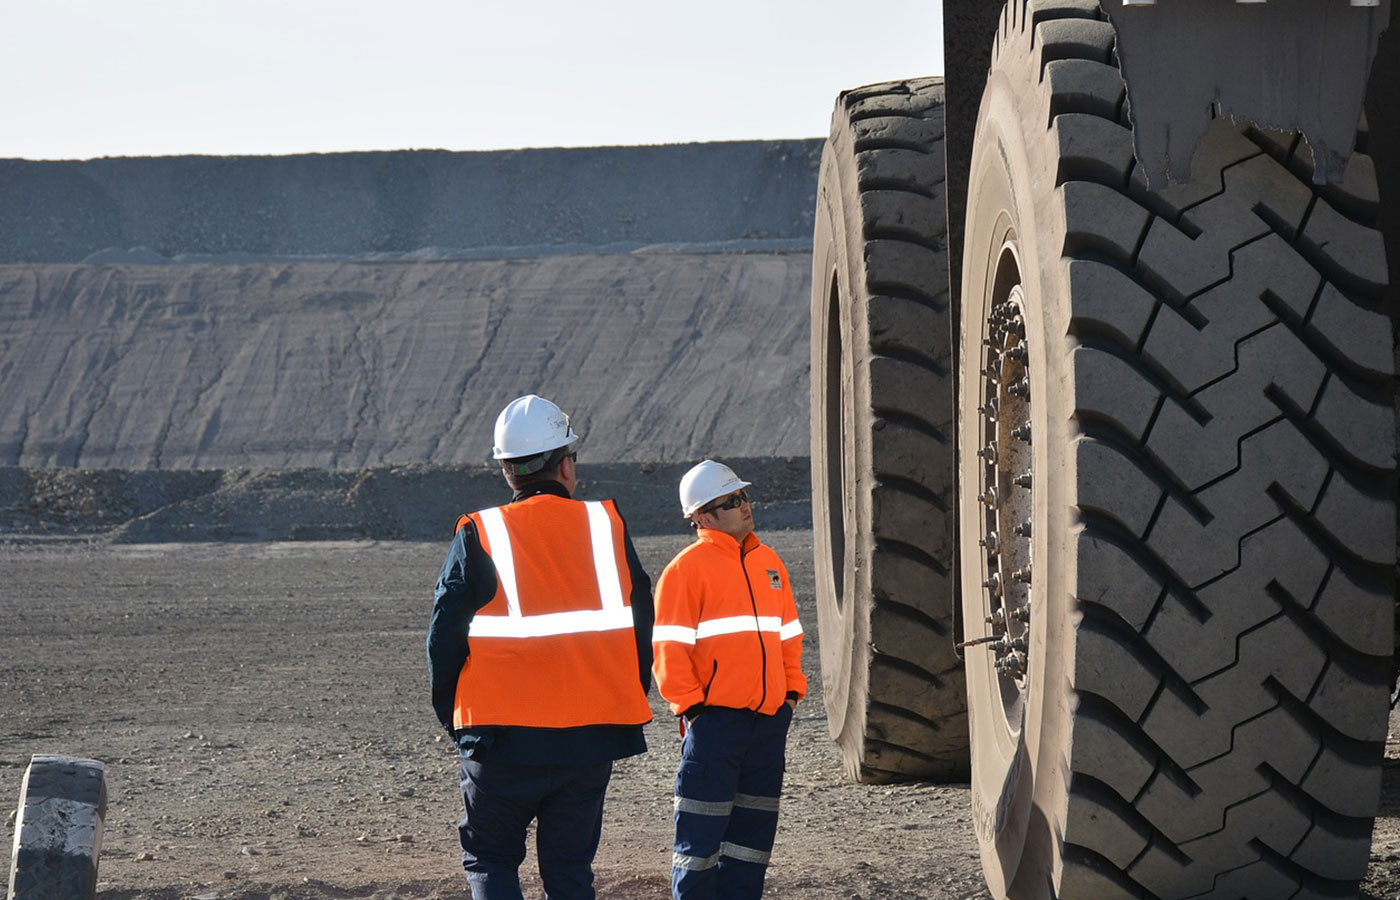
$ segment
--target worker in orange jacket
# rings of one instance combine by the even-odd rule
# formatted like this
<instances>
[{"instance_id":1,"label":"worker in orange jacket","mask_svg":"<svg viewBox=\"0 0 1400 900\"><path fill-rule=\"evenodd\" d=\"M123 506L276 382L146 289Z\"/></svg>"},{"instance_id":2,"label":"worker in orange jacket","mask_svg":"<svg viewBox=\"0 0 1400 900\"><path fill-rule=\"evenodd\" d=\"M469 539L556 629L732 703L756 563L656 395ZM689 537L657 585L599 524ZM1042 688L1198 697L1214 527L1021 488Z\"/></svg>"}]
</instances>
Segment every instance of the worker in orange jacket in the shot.
<instances>
[{"instance_id":1,"label":"worker in orange jacket","mask_svg":"<svg viewBox=\"0 0 1400 900\"><path fill-rule=\"evenodd\" d=\"M802 634L788 572L778 555L754 535L752 508L744 489L750 486L725 465L707 459L685 473L679 488L682 511L696 530L696 540L674 558L658 580L653 640L658 689L682 721L682 756L675 786L672 885L676 900L743 900L760 897L776 833L787 734L796 705L807 691L801 666Z\"/></svg>"},{"instance_id":2,"label":"worker in orange jacket","mask_svg":"<svg viewBox=\"0 0 1400 900\"><path fill-rule=\"evenodd\" d=\"M527 828L535 820L538 862L547 900L594 900L592 862L600 840L604 798L614 761L646 751L642 728L652 718L646 695L650 687L652 606L649 581L613 501L575 501L577 436L559 407L533 394L509 403L496 422L494 455L515 495L510 503L462 516L439 577L427 643L432 699L438 719L458 746L464 811L459 828L463 864L473 900L522 900L518 868L525 857Z\"/></svg>"}]
</instances>

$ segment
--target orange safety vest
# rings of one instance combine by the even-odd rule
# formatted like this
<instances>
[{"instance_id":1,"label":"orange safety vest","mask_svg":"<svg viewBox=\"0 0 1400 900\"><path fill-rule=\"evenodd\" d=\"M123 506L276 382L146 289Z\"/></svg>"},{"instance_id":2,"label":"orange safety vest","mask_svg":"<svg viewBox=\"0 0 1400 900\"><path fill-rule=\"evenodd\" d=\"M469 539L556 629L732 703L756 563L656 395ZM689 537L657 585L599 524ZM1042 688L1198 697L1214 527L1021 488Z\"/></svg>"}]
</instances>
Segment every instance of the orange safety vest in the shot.
<instances>
[{"instance_id":1,"label":"orange safety vest","mask_svg":"<svg viewBox=\"0 0 1400 900\"><path fill-rule=\"evenodd\" d=\"M458 530L471 521L498 574L494 597L475 614L468 627L470 654L457 679L453 726L507 725L558 728L603 724L636 725L651 721L650 708L642 687L630 599L632 584L625 551L623 523L612 501L576 501L542 493L505 506L482 510L459 519Z\"/></svg>"},{"instance_id":2,"label":"orange safety vest","mask_svg":"<svg viewBox=\"0 0 1400 900\"><path fill-rule=\"evenodd\" d=\"M677 554L657 581L655 626L653 631L654 671L660 692L676 715L697 704L755 710L768 716L776 712L791 691L801 699L808 685L801 669L802 633L788 572L778 555L750 532L741 544L722 531L699 529L696 541Z\"/></svg>"}]
</instances>

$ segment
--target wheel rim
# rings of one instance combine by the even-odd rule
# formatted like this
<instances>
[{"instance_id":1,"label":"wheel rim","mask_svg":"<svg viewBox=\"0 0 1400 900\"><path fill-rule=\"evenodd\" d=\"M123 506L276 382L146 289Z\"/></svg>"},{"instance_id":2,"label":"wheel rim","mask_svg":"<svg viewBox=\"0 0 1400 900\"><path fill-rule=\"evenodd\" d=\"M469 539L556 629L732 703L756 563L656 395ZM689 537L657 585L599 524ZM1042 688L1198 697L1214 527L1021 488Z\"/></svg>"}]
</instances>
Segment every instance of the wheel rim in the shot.
<instances>
[{"instance_id":1,"label":"wheel rim","mask_svg":"<svg viewBox=\"0 0 1400 900\"><path fill-rule=\"evenodd\" d=\"M981 342L980 395L980 497L983 508L979 544L985 551L982 603L987 636L978 640L992 655L1001 704L1008 729L1015 734L1020 728L1026 698L1030 648L1029 630L1034 591L1031 538L1034 509L1030 373L1024 298L1017 250L1013 239L1004 243L996 265Z\"/></svg>"},{"instance_id":2,"label":"wheel rim","mask_svg":"<svg viewBox=\"0 0 1400 900\"><path fill-rule=\"evenodd\" d=\"M846 525L849 514L846 501L846 468L851 465L849 423L851 416L850 378L846 376L841 320L841 296L837 279L833 277L827 307L828 311L826 356L827 382L825 421L825 439L828 447L826 476L828 545L829 575L836 607L844 613L846 537Z\"/></svg>"}]
</instances>

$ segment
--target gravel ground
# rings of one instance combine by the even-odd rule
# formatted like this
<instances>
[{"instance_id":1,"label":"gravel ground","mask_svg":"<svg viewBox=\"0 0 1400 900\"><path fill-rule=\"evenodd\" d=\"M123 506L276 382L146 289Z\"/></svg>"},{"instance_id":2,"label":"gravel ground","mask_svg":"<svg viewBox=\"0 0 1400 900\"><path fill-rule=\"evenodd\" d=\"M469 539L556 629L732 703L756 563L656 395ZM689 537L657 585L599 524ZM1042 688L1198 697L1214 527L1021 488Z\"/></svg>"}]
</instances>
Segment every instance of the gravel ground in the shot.
<instances>
[{"instance_id":1,"label":"gravel ground","mask_svg":"<svg viewBox=\"0 0 1400 900\"><path fill-rule=\"evenodd\" d=\"M396 542L114 545L58 540L0 547L0 791L0 846L8 845L20 780L31 753L59 752L98 758L108 763L109 807L99 895L110 900L294 900L462 897L463 885L456 850L455 754L440 735L428 705L422 643L442 544ZM793 724L782 818L768 895L826 900L985 897L963 786L866 787L845 783L821 707L809 530L766 533L791 568L807 635L806 667L814 688ZM651 752L616 767L596 868L601 896L624 899L667 897L671 785L679 748L673 720L653 697L658 719L647 729ZM1366 898L1400 894L1400 769L1389 768ZM679 535L639 538L643 564L655 574L687 538ZM541 896L531 859L524 868L528 896Z\"/></svg>"},{"instance_id":2,"label":"gravel ground","mask_svg":"<svg viewBox=\"0 0 1400 900\"><path fill-rule=\"evenodd\" d=\"M454 831L460 805L455 782L455 754L442 739L428 704L422 645L433 585L445 543L312 543L101 545L61 541L0 549L0 785L0 845L7 845L20 780L31 753L60 752L102 759L108 764L109 806L99 894L106 898L438 898L464 895ZM794 721L781 826L769 895L812 899L980 897L984 895L967 818L968 792L958 787L864 787L844 783L821 705L809 531L780 531L766 536L790 564L809 641L805 659L814 690ZM657 719L648 729L649 753L617 765L596 869L602 897L664 898L669 882L670 803L679 742L673 719L653 695ZM644 566L656 574L687 538L680 535L637 539ZM538 883L527 861L525 878L538 898Z\"/></svg>"}]
</instances>

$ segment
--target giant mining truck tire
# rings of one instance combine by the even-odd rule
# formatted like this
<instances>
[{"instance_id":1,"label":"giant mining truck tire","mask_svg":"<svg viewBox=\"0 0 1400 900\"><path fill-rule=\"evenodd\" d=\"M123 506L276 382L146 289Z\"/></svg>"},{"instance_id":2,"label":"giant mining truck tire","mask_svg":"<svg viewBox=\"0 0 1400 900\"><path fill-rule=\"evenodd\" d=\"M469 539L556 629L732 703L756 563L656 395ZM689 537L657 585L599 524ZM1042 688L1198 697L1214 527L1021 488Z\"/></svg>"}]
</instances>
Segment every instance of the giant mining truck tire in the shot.
<instances>
[{"instance_id":1,"label":"giant mining truck tire","mask_svg":"<svg viewBox=\"0 0 1400 900\"><path fill-rule=\"evenodd\" d=\"M71 757L34 755L23 779L14 828L14 837L8 900L90 900L96 893L98 866L106 807L105 767L101 762Z\"/></svg>"},{"instance_id":2,"label":"giant mining truck tire","mask_svg":"<svg viewBox=\"0 0 1400 900\"><path fill-rule=\"evenodd\" d=\"M1366 871L1371 830L1378 810L1392 648L1396 490L1392 349L1383 295L1387 281L1372 163L1357 154L1340 186L1314 187L1308 150L1301 140L1218 121L1195 156L1191 182L1149 190L1137 166L1113 31L1095 0L1014 0L1003 13L975 136L967 217L959 382L960 579L967 647L974 822L988 884L997 898L1351 897Z\"/></svg>"},{"instance_id":3,"label":"giant mining truck tire","mask_svg":"<svg viewBox=\"0 0 1400 900\"><path fill-rule=\"evenodd\" d=\"M815 230L812 305L812 470L820 653L830 732L839 745L848 776L865 783L914 779L965 780L969 769L964 683L953 640L954 474L952 337L947 279L946 216L943 188L943 87L940 79L916 79L854 89L839 97L822 160Z\"/></svg>"}]
</instances>

